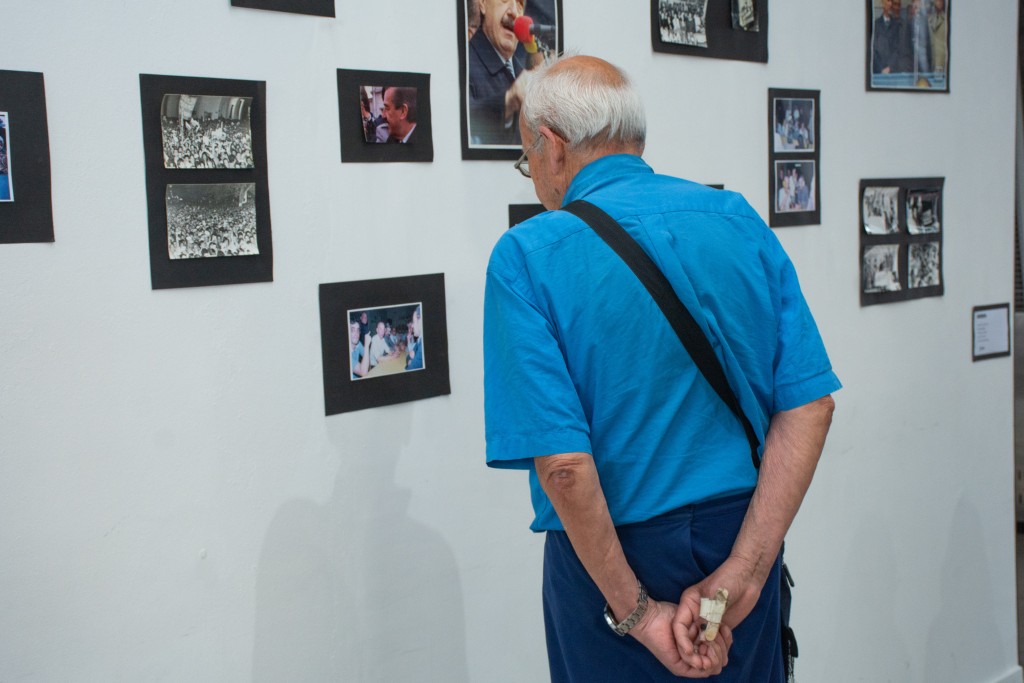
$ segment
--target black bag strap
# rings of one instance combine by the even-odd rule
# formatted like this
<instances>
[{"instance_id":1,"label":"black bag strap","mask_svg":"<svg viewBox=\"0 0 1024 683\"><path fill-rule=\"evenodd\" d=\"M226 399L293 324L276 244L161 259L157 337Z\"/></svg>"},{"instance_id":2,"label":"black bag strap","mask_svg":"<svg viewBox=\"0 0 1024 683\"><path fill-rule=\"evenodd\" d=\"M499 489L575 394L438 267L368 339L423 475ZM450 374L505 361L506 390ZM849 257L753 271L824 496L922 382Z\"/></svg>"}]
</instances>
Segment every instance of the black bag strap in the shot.
<instances>
[{"instance_id":1,"label":"black bag strap","mask_svg":"<svg viewBox=\"0 0 1024 683\"><path fill-rule=\"evenodd\" d=\"M741 422L751 449L752 462L756 470L761 465L758 451L760 441L751 423L740 407L738 400L729 384L724 371L710 343L689 311L676 294L668 280L650 257L619 223L600 208L584 200L576 200L561 208L585 222L621 257L651 294L701 373L729 409Z\"/></svg>"}]
</instances>

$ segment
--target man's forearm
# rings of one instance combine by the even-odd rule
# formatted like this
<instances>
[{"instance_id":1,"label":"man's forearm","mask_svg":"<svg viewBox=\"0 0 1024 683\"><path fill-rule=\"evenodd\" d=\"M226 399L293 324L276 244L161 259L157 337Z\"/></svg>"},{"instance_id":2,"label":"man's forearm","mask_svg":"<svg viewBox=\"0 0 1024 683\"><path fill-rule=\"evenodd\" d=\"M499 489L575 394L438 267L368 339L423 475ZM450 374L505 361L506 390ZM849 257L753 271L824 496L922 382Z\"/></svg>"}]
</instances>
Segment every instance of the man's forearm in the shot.
<instances>
[{"instance_id":1,"label":"man's forearm","mask_svg":"<svg viewBox=\"0 0 1024 683\"><path fill-rule=\"evenodd\" d=\"M625 557L610 515L592 456L585 453L567 453L534 458L539 482L551 501L579 559L604 596L616 617L621 621L629 615L637 604L637 587L636 578Z\"/></svg>"},{"instance_id":2,"label":"man's forearm","mask_svg":"<svg viewBox=\"0 0 1024 683\"><path fill-rule=\"evenodd\" d=\"M779 552L783 540L800 506L809 486L822 451L834 408L834 402L830 395L797 408L774 415L767 434L757 486L730 557L742 561L758 581L763 585Z\"/></svg>"}]
</instances>

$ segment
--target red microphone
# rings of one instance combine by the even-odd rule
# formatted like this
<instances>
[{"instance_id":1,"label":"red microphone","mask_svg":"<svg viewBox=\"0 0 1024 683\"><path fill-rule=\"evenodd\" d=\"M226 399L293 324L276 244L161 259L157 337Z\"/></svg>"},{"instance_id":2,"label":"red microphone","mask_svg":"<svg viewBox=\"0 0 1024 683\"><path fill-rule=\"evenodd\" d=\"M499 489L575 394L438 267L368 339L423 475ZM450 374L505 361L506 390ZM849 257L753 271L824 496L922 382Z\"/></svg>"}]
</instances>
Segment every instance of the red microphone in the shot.
<instances>
[{"instance_id":1,"label":"red microphone","mask_svg":"<svg viewBox=\"0 0 1024 683\"><path fill-rule=\"evenodd\" d=\"M534 22L531 16L521 15L514 20L513 32L529 54L536 54L538 51L538 44L536 38L533 34L533 28Z\"/></svg>"}]
</instances>

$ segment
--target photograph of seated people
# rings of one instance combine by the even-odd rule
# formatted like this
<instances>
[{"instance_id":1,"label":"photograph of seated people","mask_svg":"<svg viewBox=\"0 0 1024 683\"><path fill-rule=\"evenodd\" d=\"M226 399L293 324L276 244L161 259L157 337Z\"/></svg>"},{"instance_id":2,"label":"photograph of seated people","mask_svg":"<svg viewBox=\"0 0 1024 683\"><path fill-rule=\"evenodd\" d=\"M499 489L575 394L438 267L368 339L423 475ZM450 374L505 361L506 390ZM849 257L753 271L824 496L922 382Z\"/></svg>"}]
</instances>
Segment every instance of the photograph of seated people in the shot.
<instances>
[{"instance_id":1,"label":"photograph of seated people","mask_svg":"<svg viewBox=\"0 0 1024 683\"><path fill-rule=\"evenodd\" d=\"M945 89L948 51L947 0L875 0L873 7L874 14L871 45L871 82L873 87Z\"/></svg>"},{"instance_id":2,"label":"photograph of seated people","mask_svg":"<svg viewBox=\"0 0 1024 683\"><path fill-rule=\"evenodd\" d=\"M557 54L555 0L465 0L467 23L467 97L469 140L471 145L518 147L521 143L518 124L518 116L530 70L543 63L547 54ZM516 21L521 16L532 18L536 43L522 44L515 31Z\"/></svg>"},{"instance_id":3,"label":"photograph of seated people","mask_svg":"<svg viewBox=\"0 0 1024 683\"><path fill-rule=\"evenodd\" d=\"M776 162L776 213L800 211L813 211L815 206L814 167L814 161L803 161L799 162Z\"/></svg>"},{"instance_id":4,"label":"photograph of seated people","mask_svg":"<svg viewBox=\"0 0 1024 683\"><path fill-rule=\"evenodd\" d=\"M814 99L801 99L775 98L774 103L775 134L774 143L774 151L813 151L815 146L814 135Z\"/></svg>"},{"instance_id":5,"label":"photograph of seated people","mask_svg":"<svg viewBox=\"0 0 1024 683\"><path fill-rule=\"evenodd\" d=\"M417 121L417 89L412 87L384 86L361 86L360 91L360 105L364 138L367 143L390 143L409 144L413 142Z\"/></svg>"},{"instance_id":6,"label":"photograph of seated people","mask_svg":"<svg viewBox=\"0 0 1024 683\"><path fill-rule=\"evenodd\" d=\"M411 303L394 306L348 311L351 379L356 380L424 369L426 365L422 331L422 303ZM364 327L367 320L371 321L368 330Z\"/></svg>"}]
</instances>

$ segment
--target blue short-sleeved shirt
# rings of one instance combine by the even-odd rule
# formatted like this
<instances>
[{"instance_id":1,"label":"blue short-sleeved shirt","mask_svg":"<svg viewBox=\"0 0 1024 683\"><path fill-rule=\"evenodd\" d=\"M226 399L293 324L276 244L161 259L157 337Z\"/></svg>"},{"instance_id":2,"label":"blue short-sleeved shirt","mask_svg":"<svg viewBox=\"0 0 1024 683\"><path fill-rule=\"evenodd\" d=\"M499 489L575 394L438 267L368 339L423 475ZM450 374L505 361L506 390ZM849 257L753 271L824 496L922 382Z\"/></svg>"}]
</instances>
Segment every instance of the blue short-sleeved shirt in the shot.
<instances>
[{"instance_id":1,"label":"blue short-sleeved shirt","mask_svg":"<svg viewBox=\"0 0 1024 683\"><path fill-rule=\"evenodd\" d=\"M691 503L753 489L757 477L742 426L700 374L651 296L625 263L582 220L562 211L543 213L506 232L495 246L487 270L484 331L487 462L491 467L529 469L536 531L563 528L534 471L533 457L567 452L592 453L614 524L636 523ZM840 388L790 261L775 236L740 195L654 173L639 156L619 155L600 158L578 172L563 200L587 199L614 217L656 262L712 343L742 407L763 442L771 415L815 400Z\"/></svg>"}]
</instances>

